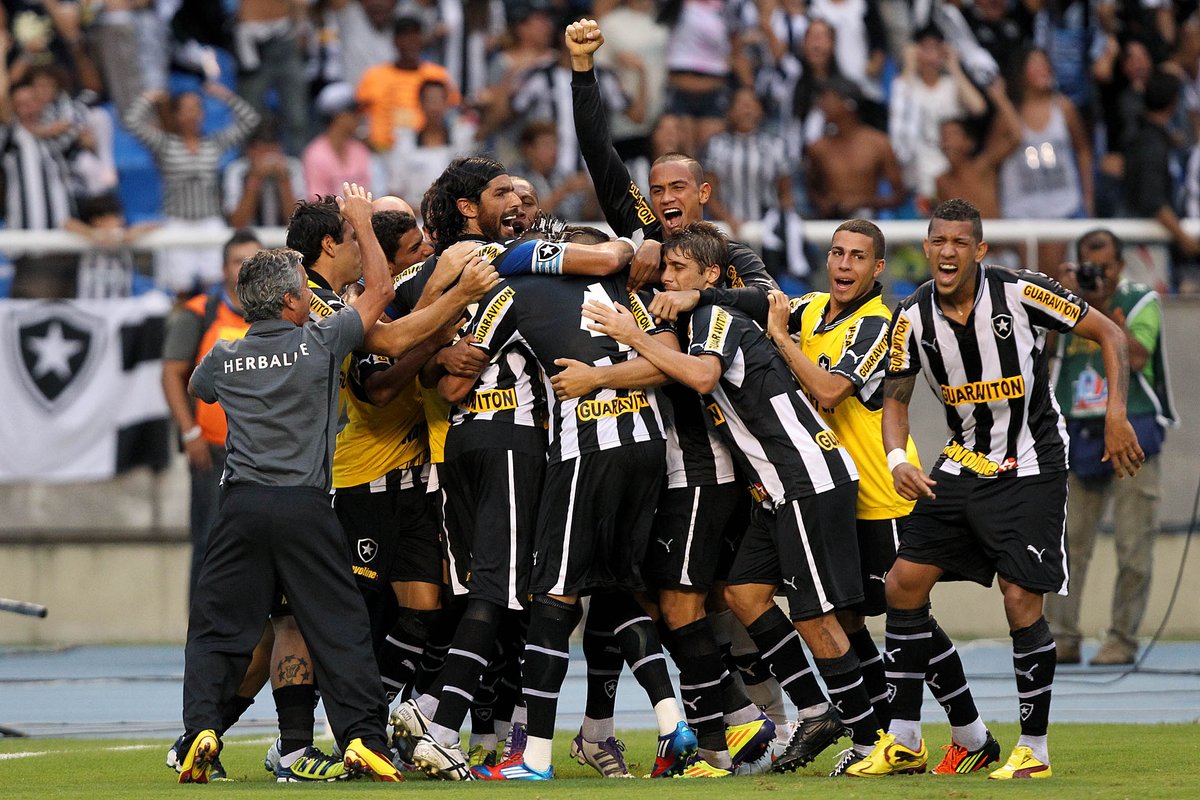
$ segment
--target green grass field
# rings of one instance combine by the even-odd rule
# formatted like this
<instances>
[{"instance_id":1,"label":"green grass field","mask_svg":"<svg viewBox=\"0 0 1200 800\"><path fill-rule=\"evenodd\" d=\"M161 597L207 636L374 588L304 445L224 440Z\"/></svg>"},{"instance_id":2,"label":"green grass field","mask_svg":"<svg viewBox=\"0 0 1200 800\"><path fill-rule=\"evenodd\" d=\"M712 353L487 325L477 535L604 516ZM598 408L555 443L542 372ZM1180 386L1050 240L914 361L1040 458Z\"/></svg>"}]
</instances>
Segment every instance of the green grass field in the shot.
<instances>
[{"instance_id":1,"label":"green grass field","mask_svg":"<svg viewBox=\"0 0 1200 800\"><path fill-rule=\"evenodd\" d=\"M741 800L774 792L803 794L806 798L865 798L876 799L1037 797L1071 800L1075 798L1190 798L1200 795L1200 729L1195 725L1142 725L1062 724L1052 727L1053 778L1048 781L994 783L979 775L957 777L911 776L868 781L824 778L835 756L833 748L802 773L709 781L603 781L568 758L569 734L556 737L556 765L560 779L551 784L463 784L426 780L417 773L401 786L361 782L312 785L277 785L260 764L268 740L231 737L221 757L234 783L182 787L175 784L175 774L163 766L167 742L94 739L0 739L0 798L85 798L89 800L210 794L225 798L263 797L270 793L318 792L338 794L357 793L419 792L439 796L501 791L514 798L588 800L606 793L622 800L656 800L702 798ZM625 736L629 766L636 775L649 771L655 745L651 732L637 731ZM929 725L925 731L934 765L949 734L945 726ZM993 725L1006 755L1017 735L1016 725Z\"/></svg>"}]
</instances>

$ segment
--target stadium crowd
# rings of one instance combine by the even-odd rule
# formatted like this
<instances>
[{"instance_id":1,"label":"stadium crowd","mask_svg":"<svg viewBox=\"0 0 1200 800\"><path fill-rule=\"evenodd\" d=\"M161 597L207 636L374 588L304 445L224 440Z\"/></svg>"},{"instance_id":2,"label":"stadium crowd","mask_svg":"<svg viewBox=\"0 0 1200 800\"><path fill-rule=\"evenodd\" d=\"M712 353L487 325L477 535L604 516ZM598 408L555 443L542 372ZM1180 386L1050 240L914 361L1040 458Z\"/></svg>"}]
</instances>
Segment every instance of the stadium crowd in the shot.
<instances>
[{"instance_id":1,"label":"stadium crowd","mask_svg":"<svg viewBox=\"0 0 1200 800\"><path fill-rule=\"evenodd\" d=\"M533 183L548 211L569 220L597 219L600 213L573 134L561 25L584 14L608 20L609 41L597 69L616 147L643 188L651 159L676 150L701 157L714 190L707 214L737 235L745 222L760 222L763 255L773 275L806 279L808 268L798 226L800 219L919 218L948 196L966 197L989 218L1156 218L1173 233L1171 291L1195 293L1200 243L1177 224L1180 218L1200 216L1200 23L1192 0L713 0L398 0L87 2L5 2L5 74L0 81L7 228L73 228L107 250L65 288L42 279L56 260L18 259L16 295L78 292L95 297L130 291L132 266L130 221L190 229L283 224L295 199L334 192L347 179L419 205L420 193L455 154L490 154ZM219 253L211 249L162 254L152 273L161 287L180 292L220 280ZM1038 262L1051 269L1062 260L1066 244L1046 244Z\"/></svg>"}]
</instances>

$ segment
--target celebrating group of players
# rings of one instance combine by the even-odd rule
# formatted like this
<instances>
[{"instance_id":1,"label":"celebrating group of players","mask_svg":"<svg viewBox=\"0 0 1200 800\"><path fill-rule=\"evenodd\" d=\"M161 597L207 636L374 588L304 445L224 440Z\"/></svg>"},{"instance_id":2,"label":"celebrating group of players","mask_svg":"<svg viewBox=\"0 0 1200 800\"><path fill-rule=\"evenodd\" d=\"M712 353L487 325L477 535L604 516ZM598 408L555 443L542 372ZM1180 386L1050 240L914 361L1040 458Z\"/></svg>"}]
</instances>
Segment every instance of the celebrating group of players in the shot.
<instances>
[{"instance_id":1,"label":"celebrating group of players","mask_svg":"<svg viewBox=\"0 0 1200 800\"><path fill-rule=\"evenodd\" d=\"M284 290L284 321L297 294L318 332L364 318L341 377L345 422L332 443L320 437L336 427L318 391L308 398L315 446L332 452L323 488L333 488L340 551L319 568L278 552L285 540L263 548L276 594L267 635L250 658L267 609L238 596L243 567L220 557L235 514L261 513L280 498L229 494L210 544L189 627L183 734L168 757L186 783L220 777L219 740L271 673L282 731L266 762L279 780L397 779L400 760L451 781L552 779L551 745L572 633L586 597L587 708L570 754L607 777L631 777L612 723L616 680L627 663L653 707L659 734L653 777L712 778L804 766L846 734L852 743L836 759L834 775L865 777L927 771L919 720L924 685L949 715L953 739L935 773L988 770L995 779L1050 777L1046 736L1055 660L1053 639L1041 614L1042 594L1066 591L1066 434L1047 379L1047 334L1067 330L1101 343L1111 387L1105 445L1120 474L1135 472L1143 457L1124 415L1127 356L1119 328L1044 275L987 267L979 213L961 200L935 209L925 246L934 277L891 313L880 299L885 240L875 224L855 218L838 227L828 252L830 291L790 299L779 291L754 252L701 220L710 189L699 162L678 153L655 161L646 200L610 145L591 58L603 40L596 23L585 19L567 28L579 144L615 238L537 216L533 190L489 158L454 160L426 193L421 209L432 254L409 213L350 186L344 198L299 204L288 228L288 251L265 251L247 261L238 289L290 252L302 263L308 287ZM1012 634L1022 734L1007 763L978 713L953 644L930 615L929 592L940 578L991 583L998 575ZM259 382L265 358L222 347L196 369L191 391L203 400L242 400L274 387ZM930 475L920 469L906 414L918 372L923 372L944 406L951 438ZM312 705L319 686L342 754L328 757L312 745ZM232 465L225 482L238 489L237 449L253 450L266 435L229 410ZM886 613L885 648L879 652L865 619ZM375 300L384 261L394 277L385 301ZM679 669L678 696L667 671L664 646ZM352 574L364 600L343 601ZM462 749L459 730L471 716L471 745ZM393 733L383 739L386 691ZM788 723L784 695L798 712Z\"/></svg>"}]
</instances>

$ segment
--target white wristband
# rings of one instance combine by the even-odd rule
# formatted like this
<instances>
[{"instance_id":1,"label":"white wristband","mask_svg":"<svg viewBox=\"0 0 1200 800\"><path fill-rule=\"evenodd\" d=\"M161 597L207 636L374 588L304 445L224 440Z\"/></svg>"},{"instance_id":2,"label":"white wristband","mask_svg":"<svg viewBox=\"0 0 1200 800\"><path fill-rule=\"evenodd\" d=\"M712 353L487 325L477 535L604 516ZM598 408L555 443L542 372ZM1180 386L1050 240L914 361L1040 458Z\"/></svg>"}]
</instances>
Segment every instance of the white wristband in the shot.
<instances>
[{"instance_id":1,"label":"white wristband","mask_svg":"<svg viewBox=\"0 0 1200 800\"><path fill-rule=\"evenodd\" d=\"M899 465L909 463L906 451L901 448L896 448L887 453L887 463L889 472L893 471Z\"/></svg>"},{"instance_id":2,"label":"white wristband","mask_svg":"<svg viewBox=\"0 0 1200 800\"><path fill-rule=\"evenodd\" d=\"M620 237L615 241L622 242L628 244L633 251L636 252L638 248L637 244L629 237Z\"/></svg>"},{"instance_id":3,"label":"white wristband","mask_svg":"<svg viewBox=\"0 0 1200 800\"><path fill-rule=\"evenodd\" d=\"M202 434L201 426L197 424L181 434L182 441L186 444L196 440L200 438Z\"/></svg>"}]
</instances>

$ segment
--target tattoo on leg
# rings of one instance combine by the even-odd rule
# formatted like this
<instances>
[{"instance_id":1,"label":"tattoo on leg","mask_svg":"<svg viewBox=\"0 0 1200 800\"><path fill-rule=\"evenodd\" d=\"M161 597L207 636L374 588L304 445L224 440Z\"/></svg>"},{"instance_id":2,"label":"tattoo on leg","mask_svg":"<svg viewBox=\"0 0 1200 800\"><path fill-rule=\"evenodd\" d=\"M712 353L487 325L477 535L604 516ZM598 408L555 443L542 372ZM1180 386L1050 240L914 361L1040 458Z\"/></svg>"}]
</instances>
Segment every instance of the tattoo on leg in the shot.
<instances>
[{"instance_id":1,"label":"tattoo on leg","mask_svg":"<svg viewBox=\"0 0 1200 800\"><path fill-rule=\"evenodd\" d=\"M278 663L278 680L281 685L301 685L313 683L312 674L306 659L293 655L289 655L282 658Z\"/></svg>"}]
</instances>

